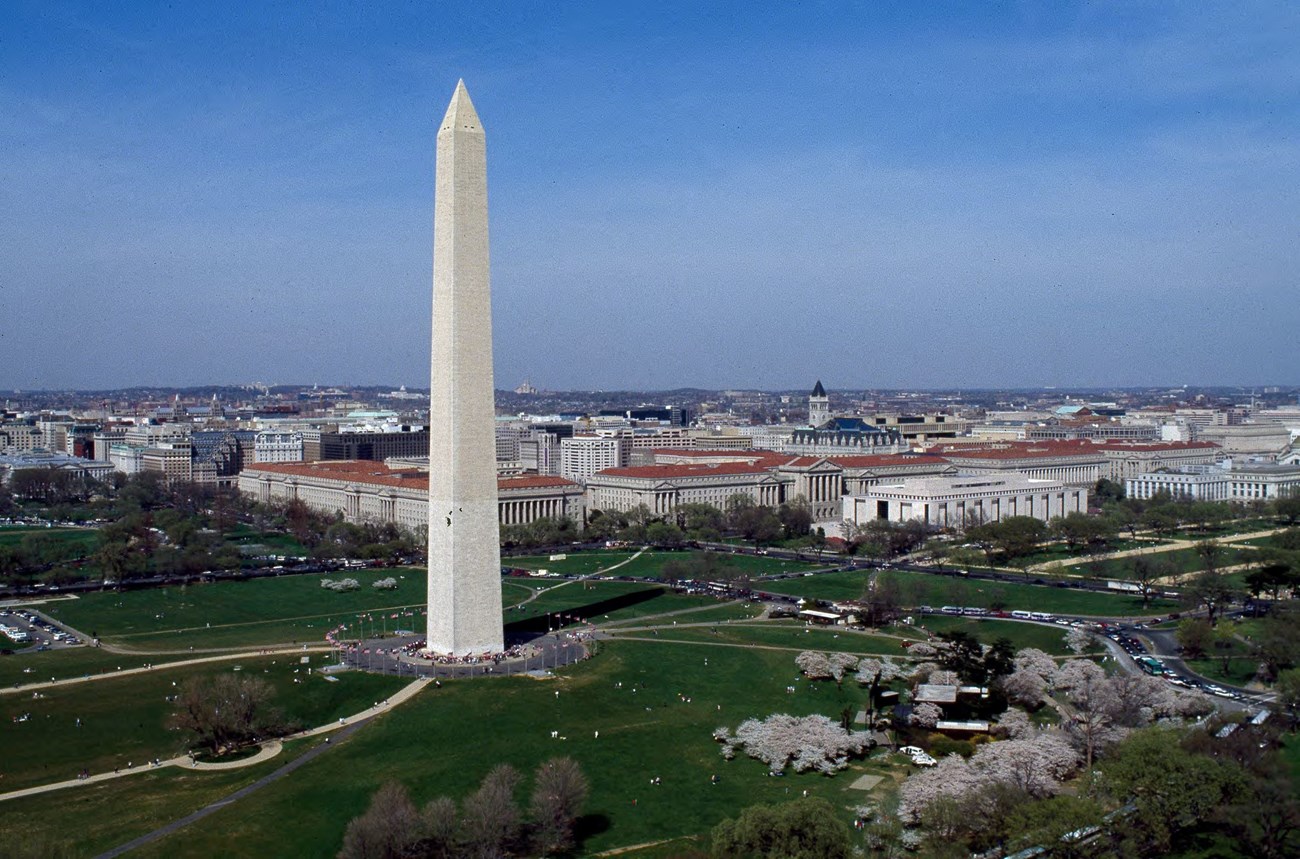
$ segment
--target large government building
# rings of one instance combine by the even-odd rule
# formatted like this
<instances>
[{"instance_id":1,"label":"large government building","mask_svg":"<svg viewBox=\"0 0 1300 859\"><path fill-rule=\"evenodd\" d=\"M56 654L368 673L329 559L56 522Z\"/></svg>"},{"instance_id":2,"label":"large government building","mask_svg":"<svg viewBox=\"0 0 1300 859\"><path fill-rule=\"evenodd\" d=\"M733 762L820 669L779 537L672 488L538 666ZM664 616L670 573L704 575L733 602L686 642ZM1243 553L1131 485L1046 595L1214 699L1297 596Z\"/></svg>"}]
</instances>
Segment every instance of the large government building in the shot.
<instances>
[{"instance_id":1,"label":"large government building","mask_svg":"<svg viewBox=\"0 0 1300 859\"><path fill-rule=\"evenodd\" d=\"M262 503L300 499L315 511L340 514L349 522L392 522L412 530L424 527L428 521L428 470L416 468L393 468L381 462L363 461L322 461L311 463L277 463L253 465L239 475L239 490ZM523 524L544 517L569 517L580 523L584 516L583 487L564 478L552 476L522 476L498 479L498 518L501 525Z\"/></svg>"}]
</instances>

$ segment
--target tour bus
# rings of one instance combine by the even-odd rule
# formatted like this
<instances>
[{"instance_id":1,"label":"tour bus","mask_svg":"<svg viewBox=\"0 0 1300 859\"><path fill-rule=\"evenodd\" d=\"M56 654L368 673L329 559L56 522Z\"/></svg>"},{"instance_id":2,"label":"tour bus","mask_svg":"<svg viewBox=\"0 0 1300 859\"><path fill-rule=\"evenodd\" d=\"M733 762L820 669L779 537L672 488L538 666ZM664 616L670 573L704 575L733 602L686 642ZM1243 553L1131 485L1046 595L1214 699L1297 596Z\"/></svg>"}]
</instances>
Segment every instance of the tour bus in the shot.
<instances>
[{"instance_id":1,"label":"tour bus","mask_svg":"<svg viewBox=\"0 0 1300 859\"><path fill-rule=\"evenodd\" d=\"M1024 610L1014 610L1010 613L1012 618L1019 619L1026 619L1024 620L1032 619L1032 613Z\"/></svg>"}]
</instances>

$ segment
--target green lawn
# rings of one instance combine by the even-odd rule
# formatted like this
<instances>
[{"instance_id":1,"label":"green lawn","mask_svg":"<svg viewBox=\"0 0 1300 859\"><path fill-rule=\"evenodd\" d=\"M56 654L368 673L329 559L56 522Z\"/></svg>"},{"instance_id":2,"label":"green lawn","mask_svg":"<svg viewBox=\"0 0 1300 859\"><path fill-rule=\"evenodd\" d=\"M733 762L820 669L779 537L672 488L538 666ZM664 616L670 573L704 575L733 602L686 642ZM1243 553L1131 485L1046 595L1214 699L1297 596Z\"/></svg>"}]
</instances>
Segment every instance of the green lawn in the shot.
<instances>
[{"instance_id":1,"label":"green lawn","mask_svg":"<svg viewBox=\"0 0 1300 859\"><path fill-rule=\"evenodd\" d=\"M1030 565L1036 565L1070 559L1086 557L1089 553L1085 546L1071 549L1064 543L1049 545L1030 555L1026 556L1023 560ZM1105 547L1104 552L1126 551L1134 549L1167 545L1168 541L1155 538L1142 538L1140 539L1117 539Z\"/></svg>"},{"instance_id":2,"label":"green lawn","mask_svg":"<svg viewBox=\"0 0 1300 859\"><path fill-rule=\"evenodd\" d=\"M1177 575L1204 570L1204 561L1194 548L1184 548L1169 551L1146 553L1142 555L1117 558L1077 565L1073 569L1075 573L1094 575L1104 578L1128 579L1133 577L1135 564L1140 556L1153 562L1170 566L1171 572ZM1249 548L1225 545L1217 563L1220 568L1246 563L1254 559L1257 555Z\"/></svg>"},{"instance_id":3,"label":"green lawn","mask_svg":"<svg viewBox=\"0 0 1300 859\"><path fill-rule=\"evenodd\" d=\"M901 639L890 636L881 636L830 627L806 626L801 622L790 621L722 624L715 627L677 626L661 627L658 632L644 631L626 633L641 638L655 638L666 643L694 642L745 647L759 647L783 649L793 654L804 650L904 656L906 652ZM682 624L690 622L684 618Z\"/></svg>"},{"instance_id":4,"label":"green lawn","mask_svg":"<svg viewBox=\"0 0 1300 859\"><path fill-rule=\"evenodd\" d=\"M860 705L863 692L854 685L799 680L791 652L613 640L595 659L562 671L558 679L546 682L525 678L451 682L425 692L288 777L134 855L173 856L243 855L320 857L336 854L346 822L365 808L373 791L390 777L406 784L419 804L439 795L465 796L494 764L508 762L527 775L519 797L525 800L536 764L558 754L576 758L591 782L582 853L587 855L615 848L698 835L746 805L792 799L806 790L843 808L863 798L847 786L862 771L892 772L900 766L896 760L872 758L833 778L808 774L769 779L764 764L745 758L724 762L710 732L719 725L735 727L746 718L779 712L831 714ZM63 808L77 811L78 837L97 832L96 850L110 843L103 833L110 827L119 842L150 828L154 822L122 826L112 804L68 804ZM40 808L30 801L18 807L24 829L64 834L68 816L45 812L46 799ZM122 795L133 806L149 806L174 789L170 779L159 779L150 789ZM172 804L173 817L201 803L197 795ZM567 739L550 739L552 729Z\"/></svg>"},{"instance_id":5,"label":"green lawn","mask_svg":"<svg viewBox=\"0 0 1300 859\"><path fill-rule=\"evenodd\" d=\"M164 699L179 692L177 685L190 675L228 673L238 664L243 675L262 677L276 690L273 704L304 727L314 727L361 711L400 688L406 682L393 677L352 672L335 673L333 681L306 669L325 664L325 655L312 653L306 666L296 657L259 658L232 663L175 668L42 690L39 698L16 694L0 696L0 722L6 726L5 752L2 765L4 790L12 790L73 777L84 767L95 773L184 753L188 738L165 724L174 707ZM12 721L27 714L27 721Z\"/></svg>"},{"instance_id":6,"label":"green lawn","mask_svg":"<svg viewBox=\"0 0 1300 859\"><path fill-rule=\"evenodd\" d=\"M1177 608L1177 603L1166 600L1155 600L1145 609L1140 599L1132 596L1011 582L1000 582L906 571L890 571L881 575L890 575L898 582L902 603L909 606L928 605L938 608L946 604L985 608L995 604L1014 609L1101 616L1139 616L1150 613L1155 614ZM871 571L853 571L830 573L766 583L763 590L813 599L838 600L861 597Z\"/></svg>"},{"instance_id":7,"label":"green lawn","mask_svg":"<svg viewBox=\"0 0 1300 859\"><path fill-rule=\"evenodd\" d=\"M544 570L565 575L588 575L607 571L609 575L645 578L660 578L662 566L672 560L688 561L694 553L689 551L648 551L638 554L633 551L606 551L567 553L565 560L551 561L548 556L503 557L502 565L534 570ZM753 576L768 575L816 569L818 565L766 556L739 554L715 553L723 565L735 568Z\"/></svg>"},{"instance_id":8,"label":"green lawn","mask_svg":"<svg viewBox=\"0 0 1300 859\"><path fill-rule=\"evenodd\" d=\"M322 631L332 623L355 617L358 613L393 607L421 605L425 602L425 572L420 567L391 570L356 570L326 575L294 575L230 582L205 583L130 591L88 593L75 600L47 604L41 607L48 615L107 642L163 632L175 634L177 630L201 631L227 625L249 626L270 621L312 622ZM320 587L321 579L355 578L362 584L361 590L339 593ZM392 576L400 581L396 590L377 590L370 586L375 580ZM286 637L261 640L287 641ZM194 644L188 639L177 644Z\"/></svg>"},{"instance_id":9,"label":"green lawn","mask_svg":"<svg viewBox=\"0 0 1300 859\"><path fill-rule=\"evenodd\" d=\"M144 772L128 777L70 789L55 795L39 795L0 803L0 829L12 834L18 844L44 844L46 849L28 851L31 856L94 856L176 820L239 789L285 764L293 755L283 753L274 760L234 771L200 773L171 768Z\"/></svg>"},{"instance_id":10,"label":"green lawn","mask_svg":"<svg viewBox=\"0 0 1300 859\"><path fill-rule=\"evenodd\" d=\"M968 632L983 644L991 644L999 638L1008 638L1016 650L1031 647L1040 649L1050 654L1064 656L1073 653L1065 646L1064 637L1069 628L1061 625L1046 625L995 619L968 618L938 615L928 615L914 618L918 625L936 634L945 632L960 631Z\"/></svg>"},{"instance_id":11,"label":"green lawn","mask_svg":"<svg viewBox=\"0 0 1300 859\"><path fill-rule=\"evenodd\" d=\"M55 679L60 680L110 672L122 669L139 667L158 659L147 654L135 655L117 654L87 646L63 648L41 652L31 651L0 658L0 686L7 687Z\"/></svg>"},{"instance_id":12,"label":"green lawn","mask_svg":"<svg viewBox=\"0 0 1300 859\"><path fill-rule=\"evenodd\" d=\"M1213 656L1204 659L1186 660L1187 666L1197 674L1213 680L1239 686L1246 686L1254 680L1260 660L1247 656L1232 656L1228 658L1227 670L1224 669L1223 659L1217 656Z\"/></svg>"},{"instance_id":13,"label":"green lawn","mask_svg":"<svg viewBox=\"0 0 1300 859\"><path fill-rule=\"evenodd\" d=\"M77 528L52 528L21 526L0 526L0 546L19 546L27 536L36 536L41 538L41 542L59 543L74 546L79 554L88 554L94 551L98 544L98 533L97 529Z\"/></svg>"}]
</instances>

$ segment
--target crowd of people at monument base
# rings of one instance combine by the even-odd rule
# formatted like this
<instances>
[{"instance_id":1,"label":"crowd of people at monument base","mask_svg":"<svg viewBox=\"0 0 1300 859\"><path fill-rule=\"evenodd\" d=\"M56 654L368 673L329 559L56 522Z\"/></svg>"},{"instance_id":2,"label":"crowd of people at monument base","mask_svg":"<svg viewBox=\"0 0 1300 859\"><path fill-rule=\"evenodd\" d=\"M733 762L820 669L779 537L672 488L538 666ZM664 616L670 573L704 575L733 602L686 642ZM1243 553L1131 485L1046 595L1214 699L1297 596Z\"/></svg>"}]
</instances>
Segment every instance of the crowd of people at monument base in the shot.
<instances>
[{"instance_id":1,"label":"crowd of people at monument base","mask_svg":"<svg viewBox=\"0 0 1300 859\"><path fill-rule=\"evenodd\" d=\"M400 653L412 658L416 658L432 664L449 665L479 665L490 664L495 665L507 660L530 658L542 653L541 649L531 643L512 646L504 651L457 656L452 654L437 654L424 652L425 640L421 639L392 650L393 654Z\"/></svg>"}]
</instances>

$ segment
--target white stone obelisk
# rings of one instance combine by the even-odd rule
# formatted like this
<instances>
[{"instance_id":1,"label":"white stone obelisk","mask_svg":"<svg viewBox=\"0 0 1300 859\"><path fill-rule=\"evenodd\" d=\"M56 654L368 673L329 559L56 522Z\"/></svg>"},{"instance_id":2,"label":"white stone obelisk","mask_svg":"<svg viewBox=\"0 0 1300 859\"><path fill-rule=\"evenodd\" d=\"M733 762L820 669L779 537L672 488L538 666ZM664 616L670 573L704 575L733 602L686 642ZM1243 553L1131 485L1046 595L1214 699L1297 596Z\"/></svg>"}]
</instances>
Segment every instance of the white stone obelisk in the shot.
<instances>
[{"instance_id":1,"label":"white stone obelisk","mask_svg":"<svg viewBox=\"0 0 1300 859\"><path fill-rule=\"evenodd\" d=\"M491 315L485 134L462 80L457 86L437 136L433 284L433 314L431 367L427 649L430 653L464 655L503 650Z\"/></svg>"}]
</instances>

